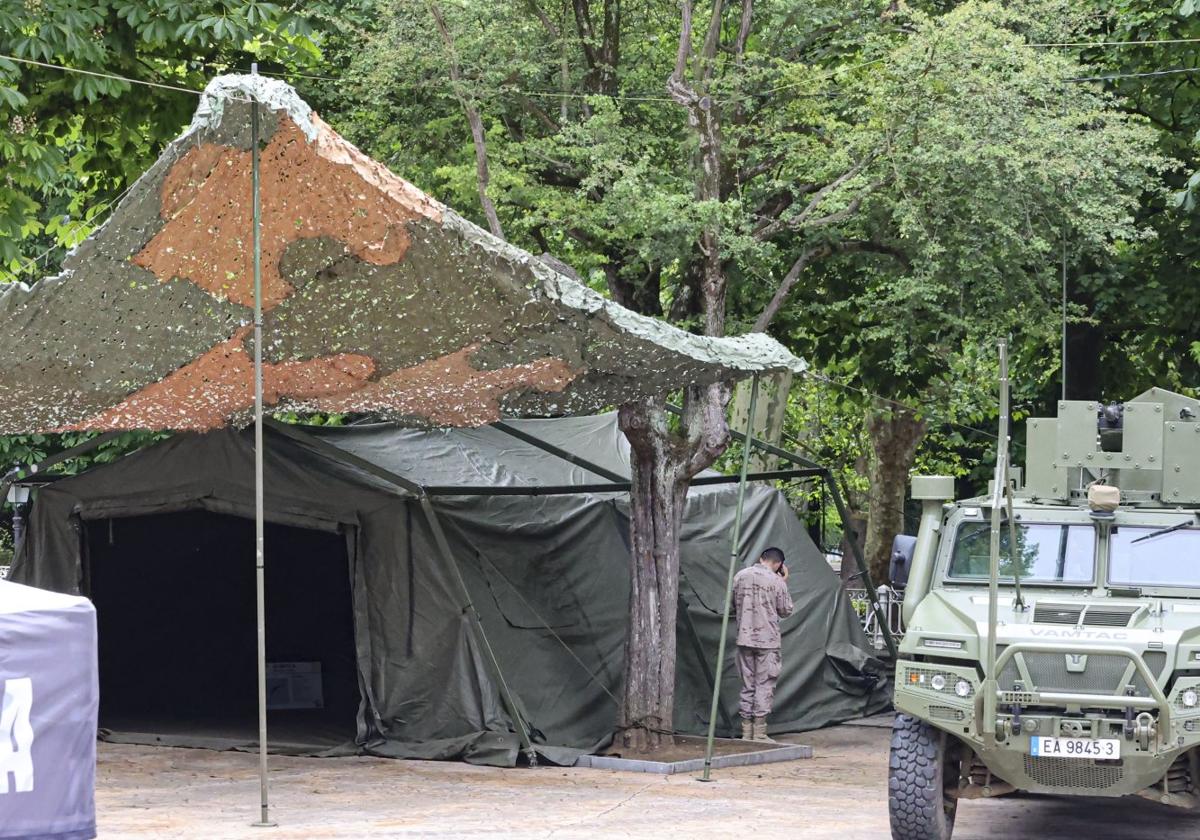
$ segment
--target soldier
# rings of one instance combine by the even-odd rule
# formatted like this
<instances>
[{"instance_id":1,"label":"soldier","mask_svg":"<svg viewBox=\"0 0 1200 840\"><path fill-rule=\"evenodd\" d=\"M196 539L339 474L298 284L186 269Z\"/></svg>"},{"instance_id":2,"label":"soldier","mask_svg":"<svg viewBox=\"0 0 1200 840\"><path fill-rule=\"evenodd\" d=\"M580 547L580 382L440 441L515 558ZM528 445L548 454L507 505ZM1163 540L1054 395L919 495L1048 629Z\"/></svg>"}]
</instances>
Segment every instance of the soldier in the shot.
<instances>
[{"instance_id":1,"label":"soldier","mask_svg":"<svg viewBox=\"0 0 1200 840\"><path fill-rule=\"evenodd\" d=\"M743 685L740 697L739 709L742 720L742 739L759 741L772 741L767 735L767 716L771 711L775 687L781 671L781 640L779 621L793 612L794 607L786 584L788 573L783 552L779 548L771 547L762 552L758 563L739 572L734 579L733 602L738 625L736 661Z\"/></svg>"}]
</instances>

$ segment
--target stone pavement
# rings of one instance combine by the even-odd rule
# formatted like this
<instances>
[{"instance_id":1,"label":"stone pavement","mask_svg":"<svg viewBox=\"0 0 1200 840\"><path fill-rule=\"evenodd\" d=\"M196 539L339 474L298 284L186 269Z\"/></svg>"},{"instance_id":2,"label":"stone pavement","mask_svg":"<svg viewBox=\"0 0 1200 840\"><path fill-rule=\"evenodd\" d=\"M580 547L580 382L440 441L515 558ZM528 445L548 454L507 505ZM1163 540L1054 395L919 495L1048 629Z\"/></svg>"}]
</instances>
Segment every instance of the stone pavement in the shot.
<instances>
[{"instance_id":1,"label":"stone pavement","mask_svg":"<svg viewBox=\"0 0 1200 840\"><path fill-rule=\"evenodd\" d=\"M645 774L568 768L496 769L449 763L360 758L338 759L271 757L274 829L250 828L257 815L258 790L256 755L101 744L97 785L100 838L254 838L258 840L298 840L302 838L503 838L573 840L748 836L756 840L888 839L886 794L887 729L875 726L840 726L791 739L813 745L817 755L811 760L715 772L715 783L701 784L692 776L652 777ZM1107 840L1192 840L1200 837L1200 817L1140 800L1079 800L1031 797L1014 797L987 802L964 802L960 808L955 840L1011 839L1070 840L1090 836Z\"/></svg>"}]
</instances>

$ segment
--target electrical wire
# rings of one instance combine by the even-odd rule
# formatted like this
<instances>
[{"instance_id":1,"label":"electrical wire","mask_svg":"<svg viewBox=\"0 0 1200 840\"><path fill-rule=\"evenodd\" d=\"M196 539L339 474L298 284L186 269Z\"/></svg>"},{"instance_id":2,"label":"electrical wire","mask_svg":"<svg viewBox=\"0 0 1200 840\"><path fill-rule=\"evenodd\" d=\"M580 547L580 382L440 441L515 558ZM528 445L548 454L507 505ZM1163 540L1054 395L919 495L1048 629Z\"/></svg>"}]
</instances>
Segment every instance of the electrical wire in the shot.
<instances>
[{"instance_id":1,"label":"electrical wire","mask_svg":"<svg viewBox=\"0 0 1200 840\"><path fill-rule=\"evenodd\" d=\"M137 85L200 96L205 95L205 90L201 90L103 72L89 70L35 60L0 54L0 59L8 60L13 62L72 73L124 82L133 85ZM223 97L228 101L248 103L254 102L249 98L228 94Z\"/></svg>"},{"instance_id":2,"label":"electrical wire","mask_svg":"<svg viewBox=\"0 0 1200 840\"><path fill-rule=\"evenodd\" d=\"M1195 43L1200 43L1200 38L1180 38L1178 39L1160 39L1117 41L1099 41L1029 43L1028 47L1039 48L1089 47L1112 46L1144 46Z\"/></svg>"},{"instance_id":3,"label":"electrical wire","mask_svg":"<svg viewBox=\"0 0 1200 840\"><path fill-rule=\"evenodd\" d=\"M1064 79L1065 82L1080 82L1109 81L1128 78L1135 78L1156 77L1200 72L1200 67L1195 68L1179 68L1154 71L1131 73L1119 73L1088 77L1077 77Z\"/></svg>"},{"instance_id":4,"label":"electrical wire","mask_svg":"<svg viewBox=\"0 0 1200 840\"><path fill-rule=\"evenodd\" d=\"M0 54L0 59L19 63L95 77L125 82L131 84L136 84L178 92L200 95L204 92L175 85L132 78L115 74L70 67L41 61Z\"/></svg>"}]
</instances>

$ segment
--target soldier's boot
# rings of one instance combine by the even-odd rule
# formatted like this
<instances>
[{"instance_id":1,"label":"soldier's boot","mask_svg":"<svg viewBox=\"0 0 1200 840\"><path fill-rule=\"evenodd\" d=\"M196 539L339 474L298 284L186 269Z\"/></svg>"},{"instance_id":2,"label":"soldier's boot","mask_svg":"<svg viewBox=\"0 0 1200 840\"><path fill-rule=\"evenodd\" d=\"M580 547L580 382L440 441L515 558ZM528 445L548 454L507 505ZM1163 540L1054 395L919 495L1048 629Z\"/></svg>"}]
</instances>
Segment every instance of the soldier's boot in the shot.
<instances>
[{"instance_id":1,"label":"soldier's boot","mask_svg":"<svg viewBox=\"0 0 1200 840\"><path fill-rule=\"evenodd\" d=\"M766 717L759 717L754 719L752 731L752 740L760 742L771 743L777 743L767 735L767 721Z\"/></svg>"},{"instance_id":2,"label":"soldier's boot","mask_svg":"<svg viewBox=\"0 0 1200 840\"><path fill-rule=\"evenodd\" d=\"M748 718L742 718L741 724L742 726L742 739L747 740L755 740L753 725L753 721Z\"/></svg>"}]
</instances>

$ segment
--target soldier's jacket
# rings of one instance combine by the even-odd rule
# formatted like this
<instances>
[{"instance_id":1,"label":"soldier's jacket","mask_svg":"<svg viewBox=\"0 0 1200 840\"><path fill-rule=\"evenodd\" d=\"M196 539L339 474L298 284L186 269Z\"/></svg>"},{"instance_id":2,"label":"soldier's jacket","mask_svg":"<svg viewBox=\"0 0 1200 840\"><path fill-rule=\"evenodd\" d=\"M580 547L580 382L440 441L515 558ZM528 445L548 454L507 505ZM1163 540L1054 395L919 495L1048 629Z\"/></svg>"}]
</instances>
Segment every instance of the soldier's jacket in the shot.
<instances>
[{"instance_id":1,"label":"soldier's jacket","mask_svg":"<svg viewBox=\"0 0 1200 840\"><path fill-rule=\"evenodd\" d=\"M737 646L765 649L777 649L781 647L779 620L790 615L794 608L785 580L764 565L758 563L738 573L734 579L733 604L738 623Z\"/></svg>"}]
</instances>

